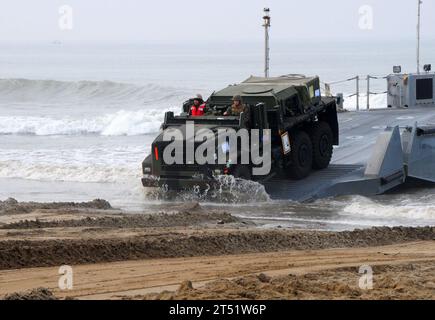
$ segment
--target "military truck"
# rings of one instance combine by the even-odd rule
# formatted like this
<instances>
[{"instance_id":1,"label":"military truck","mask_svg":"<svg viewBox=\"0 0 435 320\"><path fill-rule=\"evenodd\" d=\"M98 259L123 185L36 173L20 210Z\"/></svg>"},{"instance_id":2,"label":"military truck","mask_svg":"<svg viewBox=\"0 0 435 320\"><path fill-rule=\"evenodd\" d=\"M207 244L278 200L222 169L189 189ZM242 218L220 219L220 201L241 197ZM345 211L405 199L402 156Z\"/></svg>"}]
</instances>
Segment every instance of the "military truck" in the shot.
<instances>
[{"instance_id":1,"label":"military truck","mask_svg":"<svg viewBox=\"0 0 435 320\"><path fill-rule=\"evenodd\" d=\"M306 178L314 170L322 170L329 166L333 152L333 146L339 144L339 130L335 97L322 97L319 78L300 75L287 75L273 78L251 77L242 82L213 93L206 102L207 114L198 118L190 116L189 111L193 101L185 101L180 115L175 116L173 112L166 112L160 133L151 146L151 153L143 162L143 175L142 182L144 187L154 187L163 186L170 189L188 189L192 187L209 185L216 181L216 177L226 175L248 180L264 181L276 175L290 179L299 180ZM253 128L263 132L267 128L271 141L271 172L262 176L252 176L253 163L245 164L240 163L210 164L201 165L195 162L186 161L182 164L166 164L162 156L165 148L170 142L164 141L163 136L167 130L178 129L183 133L183 143L186 144L186 124L193 121L195 133L202 128L207 128L218 134L218 129L229 128L236 130L244 128L251 132ZM240 94L247 111L237 116L224 116L225 112L232 103L232 97ZM195 142L193 147L197 148L201 143ZM223 146L215 145L217 152ZM261 138L258 148L262 148ZM238 146L240 152L244 146Z\"/></svg>"}]
</instances>

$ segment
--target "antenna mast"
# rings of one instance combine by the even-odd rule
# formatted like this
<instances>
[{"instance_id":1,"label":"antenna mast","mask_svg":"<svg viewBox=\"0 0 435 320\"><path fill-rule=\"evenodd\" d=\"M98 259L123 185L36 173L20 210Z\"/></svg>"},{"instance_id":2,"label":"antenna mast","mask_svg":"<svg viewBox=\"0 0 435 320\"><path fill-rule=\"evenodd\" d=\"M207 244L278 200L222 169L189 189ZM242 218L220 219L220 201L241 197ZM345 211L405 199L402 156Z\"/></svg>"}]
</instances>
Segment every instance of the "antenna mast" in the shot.
<instances>
[{"instance_id":1,"label":"antenna mast","mask_svg":"<svg viewBox=\"0 0 435 320\"><path fill-rule=\"evenodd\" d=\"M420 74L420 36L421 18L421 6L423 2L421 0L417 0L418 2L418 13L417 32L417 73Z\"/></svg>"},{"instance_id":2,"label":"antenna mast","mask_svg":"<svg viewBox=\"0 0 435 320\"><path fill-rule=\"evenodd\" d=\"M271 26L270 8L264 8L264 14L263 18L264 22L263 26L265 29L265 67L264 71L265 73L265 77L268 78L269 76L270 53L269 40L269 30Z\"/></svg>"}]
</instances>

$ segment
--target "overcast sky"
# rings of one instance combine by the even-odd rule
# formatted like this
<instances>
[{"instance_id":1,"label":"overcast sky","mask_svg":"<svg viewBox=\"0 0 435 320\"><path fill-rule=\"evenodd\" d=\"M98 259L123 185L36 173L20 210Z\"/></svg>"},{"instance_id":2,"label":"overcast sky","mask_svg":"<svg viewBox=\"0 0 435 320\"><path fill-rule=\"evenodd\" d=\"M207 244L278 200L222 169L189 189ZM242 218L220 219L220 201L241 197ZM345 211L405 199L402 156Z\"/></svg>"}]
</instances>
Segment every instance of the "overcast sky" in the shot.
<instances>
[{"instance_id":1,"label":"overcast sky","mask_svg":"<svg viewBox=\"0 0 435 320\"><path fill-rule=\"evenodd\" d=\"M226 40L239 41L260 41L263 36L261 29L262 8L268 5L271 9L272 19L271 37L277 40L290 40L298 38L323 39L333 38L344 39L398 39L415 37L417 0L248 0L184 0L180 1L174 0L35 0L0 0L0 42L44 42L58 40L69 42L165 42L197 41L210 42ZM423 16L422 39L435 40L435 20L432 16L435 12L435 0L425 0L423 6ZM59 8L63 5L69 5L73 10L72 30L61 31L59 24ZM359 11L365 4L373 7L373 30L363 30L359 27L361 17Z\"/></svg>"}]
</instances>

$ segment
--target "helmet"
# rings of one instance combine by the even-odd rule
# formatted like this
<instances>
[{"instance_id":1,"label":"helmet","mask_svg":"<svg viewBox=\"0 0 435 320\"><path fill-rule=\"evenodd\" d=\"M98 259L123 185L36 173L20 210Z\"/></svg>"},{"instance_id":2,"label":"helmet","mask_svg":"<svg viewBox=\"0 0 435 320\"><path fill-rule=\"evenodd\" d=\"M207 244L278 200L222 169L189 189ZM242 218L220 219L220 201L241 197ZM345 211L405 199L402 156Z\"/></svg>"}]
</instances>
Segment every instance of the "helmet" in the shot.
<instances>
[{"instance_id":1,"label":"helmet","mask_svg":"<svg viewBox=\"0 0 435 320\"><path fill-rule=\"evenodd\" d=\"M232 99L232 101L240 101L241 102L242 101L242 97L239 95L235 95Z\"/></svg>"},{"instance_id":2,"label":"helmet","mask_svg":"<svg viewBox=\"0 0 435 320\"><path fill-rule=\"evenodd\" d=\"M195 100L203 101L203 98L201 94L197 94L194 99Z\"/></svg>"}]
</instances>

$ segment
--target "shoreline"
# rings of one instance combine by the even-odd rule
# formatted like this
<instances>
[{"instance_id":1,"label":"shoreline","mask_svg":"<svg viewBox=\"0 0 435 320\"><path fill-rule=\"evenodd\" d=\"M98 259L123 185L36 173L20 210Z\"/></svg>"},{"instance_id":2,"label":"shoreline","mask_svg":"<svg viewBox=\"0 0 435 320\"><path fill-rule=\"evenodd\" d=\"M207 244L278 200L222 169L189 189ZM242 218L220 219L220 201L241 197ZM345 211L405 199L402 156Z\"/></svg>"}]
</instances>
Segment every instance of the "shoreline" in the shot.
<instances>
[{"instance_id":1,"label":"shoreline","mask_svg":"<svg viewBox=\"0 0 435 320\"><path fill-rule=\"evenodd\" d=\"M243 298L243 292L253 299L299 298L293 295L276 292L278 286L292 286L296 280L288 276L303 277L298 280L304 282L305 298L370 298L366 293L355 294L356 289L351 286L339 295L325 291L322 295L308 290L312 283L303 278L309 274L326 287L334 275L345 284L344 274L352 272L342 267L353 268L352 275L362 263L371 264L387 275L397 273L408 279L407 271L412 264L414 274L421 274L422 279L427 280L429 287L423 286L412 295L418 298L435 298L435 294L429 295L432 271L435 267L435 227L382 227L342 232L314 231L287 229L261 229L251 222L233 216L225 212L204 210L198 203L187 203L169 212L153 214L131 214L112 208L106 200L96 200L86 203L22 203L9 199L0 203L0 297L37 288L43 286L59 298L144 299L191 298L195 299L224 298ZM95 282L85 290L81 287L66 293L55 287L59 277L57 270L61 265L69 265L80 274L75 276L79 284L90 271L95 275L101 271L101 283ZM144 268L150 273L165 269L166 276L149 276L143 284L131 286L131 276ZM185 274L177 274L177 266L191 271L206 263L206 270L198 270L199 274L208 272L207 281L194 272L190 278L185 278ZM117 282L117 288L113 294L103 285L107 283ZM259 288L267 284L270 294L261 294ZM392 290L389 294L391 298L405 297ZM311 263L297 265L296 261L309 259ZM269 281L254 278L264 273ZM328 275L322 283L320 277L325 271ZM250 285L240 285L240 279L245 279ZM187 293L179 288L181 283L187 289ZM7 279L13 274L15 282ZM227 289L222 292L222 282ZM237 288L237 296L232 289ZM330 258L335 257L332 264Z\"/></svg>"}]
</instances>

